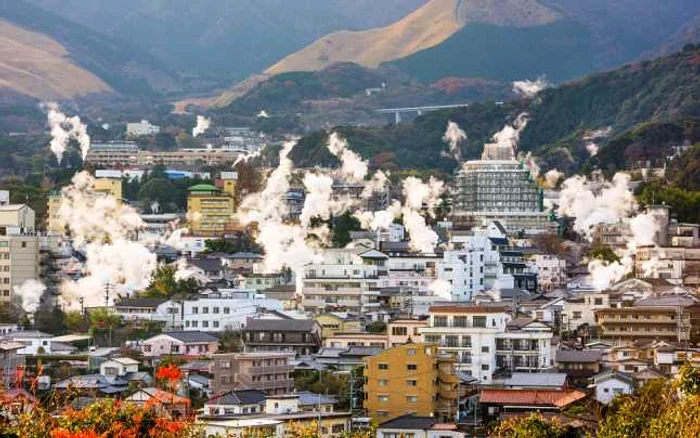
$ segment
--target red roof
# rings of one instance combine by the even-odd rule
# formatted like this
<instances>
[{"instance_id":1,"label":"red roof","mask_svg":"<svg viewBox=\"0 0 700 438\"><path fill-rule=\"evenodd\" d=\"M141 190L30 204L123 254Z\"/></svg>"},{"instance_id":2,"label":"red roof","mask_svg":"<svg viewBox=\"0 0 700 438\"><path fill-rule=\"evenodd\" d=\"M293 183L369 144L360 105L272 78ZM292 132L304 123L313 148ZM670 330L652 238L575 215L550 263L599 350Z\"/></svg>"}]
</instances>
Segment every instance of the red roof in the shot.
<instances>
[{"instance_id":1,"label":"red roof","mask_svg":"<svg viewBox=\"0 0 700 438\"><path fill-rule=\"evenodd\" d=\"M508 405L550 406L559 407L564 407L574 402L587 397L585 393L573 390L530 390L508 389L482 389L480 395L480 403L484 403Z\"/></svg>"}]
</instances>

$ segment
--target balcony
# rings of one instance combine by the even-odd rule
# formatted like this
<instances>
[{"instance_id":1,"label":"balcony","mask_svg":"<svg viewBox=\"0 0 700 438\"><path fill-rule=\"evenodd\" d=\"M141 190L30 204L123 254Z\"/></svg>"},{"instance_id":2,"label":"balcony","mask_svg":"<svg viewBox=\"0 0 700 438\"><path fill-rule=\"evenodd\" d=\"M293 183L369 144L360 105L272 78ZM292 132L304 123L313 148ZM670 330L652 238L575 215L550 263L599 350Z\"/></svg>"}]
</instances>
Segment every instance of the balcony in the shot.
<instances>
[{"instance_id":1,"label":"balcony","mask_svg":"<svg viewBox=\"0 0 700 438\"><path fill-rule=\"evenodd\" d=\"M457 399L457 393L456 389L450 389L446 388L441 385L441 386L438 387L438 396L443 399L452 400Z\"/></svg>"},{"instance_id":2,"label":"balcony","mask_svg":"<svg viewBox=\"0 0 700 438\"><path fill-rule=\"evenodd\" d=\"M450 373L445 373L447 372L440 371L438 375L438 379L442 382L446 383L450 383L454 384L458 383L459 379L456 374Z\"/></svg>"},{"instance_id":3,"label":"balcony","mask_svg":"<svg viewBox=\"0 0 700 438\"><path fill-rule=\"evenodd\" d=\"M279 365L275 366L266 366L250 367L248 370L249 374L253 375L278 374L285 373L289 373L293 371L293 366L289 365Z\"/></svg>"}]
</instances>

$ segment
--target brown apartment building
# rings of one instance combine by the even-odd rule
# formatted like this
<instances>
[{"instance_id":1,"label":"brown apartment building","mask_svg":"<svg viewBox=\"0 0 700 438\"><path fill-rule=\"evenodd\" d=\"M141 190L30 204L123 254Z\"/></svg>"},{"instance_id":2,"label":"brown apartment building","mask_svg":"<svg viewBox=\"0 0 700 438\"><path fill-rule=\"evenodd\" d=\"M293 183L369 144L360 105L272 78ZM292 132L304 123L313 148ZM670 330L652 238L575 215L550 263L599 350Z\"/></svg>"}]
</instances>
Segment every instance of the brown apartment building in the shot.
<instances>
[{"instance_id":1,"label":"brown apartment building","mask_svg":"<svg viewBox=\"0 0 700 438\"><path fill-rule=\"evenodd\" d=\"M294 381L291 375L293 368L289 363L294 357L294 353L286 352L249 352L247 353L230 353L214 355L212 365L213 383L212 383L214 394L220 394L236 390L258 390L270 395L290 394L294 388Z\"/></svg>"}]
</instances>

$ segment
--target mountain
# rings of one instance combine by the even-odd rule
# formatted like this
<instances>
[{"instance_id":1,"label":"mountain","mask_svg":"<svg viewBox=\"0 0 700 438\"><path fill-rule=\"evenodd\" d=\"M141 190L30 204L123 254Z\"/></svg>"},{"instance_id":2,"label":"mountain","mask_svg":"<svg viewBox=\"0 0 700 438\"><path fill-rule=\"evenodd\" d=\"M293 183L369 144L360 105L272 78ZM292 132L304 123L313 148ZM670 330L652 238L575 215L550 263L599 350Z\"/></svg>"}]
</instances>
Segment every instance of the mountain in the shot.
<instances>
[{"instance_id":1,"label":"mountain","mask_svg":"<svg viewBox=\"0 0 700 438\"><path fill-rule=\"evenodd\" d=\"M289 55L267 69L267 74L300 70L317 70L333 62L349 61L372 67L388 62L410 75L428 83L447 77L478 77L494 80L514 80L547 75L550 80L558 83L635 60L646 53L669 53L681 47L681 42L697 41L697 15L700 11L700 3L694 0L585 0L431 0L424 6L391 25L359 32L341 31L327 35L297 52ZM658 47L664 45L669 47L663 52Z\"/></svg>"},{"instance_id":2,"label":"mountain","mask_svg":"<svg viewBox=\"0 0 700 438\"><path fill-rule=\"evenodd\" d=\"M226 86L259 72L272 63L312 42L323 35L341 29L366 29L389 24L423 4L426 0L212 0L201 1L181 0L29 0L34 4L109 36L121 39L142 48L178 72L216 80Z\"/></svg>"},{"instance_id":3,"label":"mountain","mask_svg":"<svg viewBox=\"0 0 700 438\"><path fill-rule=\"evenodd\" d=\"M113 90L128 94L146 94L179 90L182 86L179 77L163 64L138 47L117 39L105 36L82 25L74 23L22 0L0 0L0 18L5 23L4 30L3 61L11 60L5 69L21 64L25 72L5 76L6 86L16 90L22 90L39 97L73 97L89 93Z\"/></svg>"},{"instance_id":4,"label":"mountain","mask_svg":"<svg viewBox=\"0 0 700 438\"><path fill-rule=\"evenodd\" d=\"M414 77L429 82L448 76L473 76L502 80L514 80L542 75L557 83L579 77L592 72L608 69L632 61L664 44L691 21L700 10L700 3L693 0L671 0L664 2L652 0L538 0L542 6L559 12L559 20L530 27L515 28L477 20L467 25L440 44L390 62ZM680 45L674 44L666 54L678 49ZM495 9L498 3L492 0L489 5Z\"/></svg>"},{"instance_id":5,"label":"mountain","mask_svg":"<svg viewBox=\"0 0 700 438\"><path fill-rule=\"evenodd\" d=\"M595 165L609 172L646 160L655 160L664 154L670 146L685 141L700 142L700 44L663 58L631 64L615 70L592 75L580 80L542 91L534 99L510 101L504 104L480 103L464 108L427 113L412 122L375 127L341 127L337 130L348 139L352 148L378 166L397 169L412 168L452 172L458 164L445 154L446 146L441 139L449 120L456 122L466 131L468 139L460 144L464 159L474 159L480 155L484 143L508 121L527 111L530 121L522 133L520 150L534 152L544 169L555 167L563 171L574 172ZM317 132L302 139L292 153L298 166L335 163L335 159L325 150L326 132ZM584 137L594 130L610 131L596 140L601 148L597 157L590 157Z\"/></svg>"},{"instance_id":6,"label":"mountain","mask_svg":"<svg viewBox=\"0 0 700 438\"><path fill-rule=\"evenodd\" d=\"M327 35L301 50L286 57L268 69L267 73L278 73L301 70L317 70L335 62L353 62L366 66L375 67L384 62L409 56L415 53L441 44L467 25L474 22L517 28L535 26L551 23L559 18L559 13L542 5L534 0L431 0L427 4L398 21L386 27L357 32L344 30Z\"/></svg>"},{"instance_id":7,"label":"mountain","mask_svg":"<svg viewBox=\"0 0 700 438\"><path fill-rule=\"evenodd\" d=\"M94 93L112 92L111 87L95 75L72 62L68 50L58 42L46 36L23 29L0 19L0 88L14 92L42 100L62 100Z\"/></svg>"}]
</instances>

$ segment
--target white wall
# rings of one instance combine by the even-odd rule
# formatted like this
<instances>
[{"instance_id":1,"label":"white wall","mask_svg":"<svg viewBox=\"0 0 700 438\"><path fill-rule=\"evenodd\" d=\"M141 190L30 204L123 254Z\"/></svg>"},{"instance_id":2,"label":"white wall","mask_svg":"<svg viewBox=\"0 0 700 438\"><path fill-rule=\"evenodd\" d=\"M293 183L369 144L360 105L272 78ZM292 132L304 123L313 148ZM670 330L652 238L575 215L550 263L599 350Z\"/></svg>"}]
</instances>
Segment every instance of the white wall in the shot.
<instances>
[{"instance_id":1,"label":"white wall","mask_svg":"<svg viewBox=\"0 0 700 438\"><path fill-rule=\"evenodd\" d=\"M632 390L631 386L625 382L622 382L615 379L609 379L596 385L596 400L604 404L610 403L615 396L622 394L631 394Z\"/></svg>"}]
</instances>

